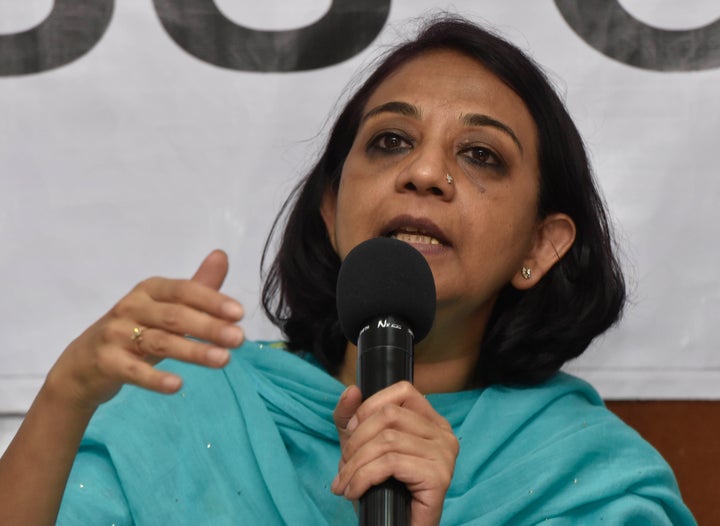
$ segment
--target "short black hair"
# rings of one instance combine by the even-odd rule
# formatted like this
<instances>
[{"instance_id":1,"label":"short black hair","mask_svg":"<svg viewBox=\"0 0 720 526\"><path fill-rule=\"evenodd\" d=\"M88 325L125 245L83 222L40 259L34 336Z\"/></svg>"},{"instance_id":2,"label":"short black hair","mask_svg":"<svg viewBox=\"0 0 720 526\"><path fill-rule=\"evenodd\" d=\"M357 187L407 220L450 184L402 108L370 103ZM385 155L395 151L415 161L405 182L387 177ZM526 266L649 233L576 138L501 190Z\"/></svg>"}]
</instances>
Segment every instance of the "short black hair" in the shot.
<instances>
[{"instance_id":1,"label":"short black hair","mask_svg":"<svg viewBox=\"0 0 720 526\"><path fill-rule=\"evenodd\" d=\"M539 173L538 218L557 212L567 213L576 224L576 238L570 249L534 287L521 292L509 284L500 292L485 330L474 378L475 385L503 384L528 385L544 381L558 371L565 362L580 355L592 341L620 318L626 298L624 277L617 258L605 205L593 177L583 141L562 101L539 66L523 52L498 35L457 16L443 16L428 22L415 38L392 49L345 105L334 125L318 161L295 188L277 216L263 252L264 269L272 239L287 215L287 219L275 258L268 268L261 297L266 314L285 334L289 351L310 351L330 374L336 375L344 359L346 341L340 329L335 302L335 289L340 260L332 247L319 209L326 189L337 189L344 163L355 138L366 103L380 84L403 64L427 52L437 50L454 50L477 60L522 98L537 128Z\"/></svg>"}]
</instances>

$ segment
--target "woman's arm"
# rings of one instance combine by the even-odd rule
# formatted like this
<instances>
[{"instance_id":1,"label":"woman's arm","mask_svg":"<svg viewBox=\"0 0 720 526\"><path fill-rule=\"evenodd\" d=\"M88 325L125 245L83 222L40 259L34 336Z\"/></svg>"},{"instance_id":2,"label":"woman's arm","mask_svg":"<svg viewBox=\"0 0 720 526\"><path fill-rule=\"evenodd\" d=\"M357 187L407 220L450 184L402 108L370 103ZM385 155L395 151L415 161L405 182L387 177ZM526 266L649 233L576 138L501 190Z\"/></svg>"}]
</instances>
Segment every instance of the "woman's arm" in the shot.
<instances>
[{"instance_id":1,"label":"woman's arm","mask_svg":"<svg viewBox=\"0 0 720 526\"><path fill-rule=\"evenodd\" d=\"M51 525L55 522L70 471L83 434L97 407L114 396L123 384L128 383L162 393L173 393L181 388L182 379L152 367L166 357L213 367L223 367L229 359L228 348L240 345L243 339L242 331L235 324L242 316L242 308L238 303L218 291L227 273L227 256L218 250L207 257L191 280L150 279L140 284L99 320L68 346L51 370L18 432L0 461L0 524ZM134 337L136 327L141 329L141 338Z\"/></svg>"},{"instance_id":2,"label":"woman's arm","mask_svg":"<svg viewBox=\"0 0 720 526\"><path fill-rule=\"evenodd\" d=\"M0 460L0 524L54 525L70 470L82 436L95 409L88 407L81 407L69 402L61 386L49 376L32 405L14 439Z\"/></svg>"}]
</instances>

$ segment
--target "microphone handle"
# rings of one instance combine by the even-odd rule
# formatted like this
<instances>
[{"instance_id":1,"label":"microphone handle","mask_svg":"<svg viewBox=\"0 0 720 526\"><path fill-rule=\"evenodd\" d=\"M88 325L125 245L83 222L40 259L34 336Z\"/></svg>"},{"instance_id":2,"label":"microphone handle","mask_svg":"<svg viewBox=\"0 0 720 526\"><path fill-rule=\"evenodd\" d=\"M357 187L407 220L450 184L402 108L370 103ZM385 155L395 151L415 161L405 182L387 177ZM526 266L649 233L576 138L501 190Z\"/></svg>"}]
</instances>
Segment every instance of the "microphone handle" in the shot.
<instances>
[{"instance_id":1,"label":"microphone handle","mask_svg":"<svg viewBox=\"0 0 720 526\"><path fill-rule=\"evenodd\" d=\"M413 381L413 334L405 321L393 316L375 318L362 329L358 338L358 357L357 380L364 399L401 380ZM391 477L384 482L372 487L359 499L359 526L408 526L410 521L411 494L405 485Z\"/></svg>"}]
</instances>

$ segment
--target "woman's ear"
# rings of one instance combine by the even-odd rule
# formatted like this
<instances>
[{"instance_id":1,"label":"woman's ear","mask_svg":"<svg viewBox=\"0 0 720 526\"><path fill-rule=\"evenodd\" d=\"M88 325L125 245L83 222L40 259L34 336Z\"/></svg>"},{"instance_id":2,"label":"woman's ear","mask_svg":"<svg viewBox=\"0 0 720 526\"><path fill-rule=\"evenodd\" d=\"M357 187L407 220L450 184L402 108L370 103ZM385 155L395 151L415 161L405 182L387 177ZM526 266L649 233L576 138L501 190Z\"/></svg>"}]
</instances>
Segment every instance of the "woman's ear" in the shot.
<instances>
[{"instance_id":1,"label":"woman's ear","mask_svg":"<svg viewBox=\"0 0 720 526\"><path fill-rule=\"evenodd\" d=\"M565 255L575 241L576 229L574 222L569 215L561 213L555 213L545 217L538 226L534 243L524 261L511 280L511 284L518 290L527 290L533 286Z\"/></svg>"},{"instance_id":2,"label":"woman's ear","mask_svg":"<svg viewBox=\"0 0 720 526\"><path fill-rule=\"evenodd\" d=\"M335 237L335 226L337 202L337 192L333 190L332 186L328 186L325 190L322 199L320 209L320 213L326 228L329 240L334 251L337 253L337 249Z\"/></svg>"}]
</instances>

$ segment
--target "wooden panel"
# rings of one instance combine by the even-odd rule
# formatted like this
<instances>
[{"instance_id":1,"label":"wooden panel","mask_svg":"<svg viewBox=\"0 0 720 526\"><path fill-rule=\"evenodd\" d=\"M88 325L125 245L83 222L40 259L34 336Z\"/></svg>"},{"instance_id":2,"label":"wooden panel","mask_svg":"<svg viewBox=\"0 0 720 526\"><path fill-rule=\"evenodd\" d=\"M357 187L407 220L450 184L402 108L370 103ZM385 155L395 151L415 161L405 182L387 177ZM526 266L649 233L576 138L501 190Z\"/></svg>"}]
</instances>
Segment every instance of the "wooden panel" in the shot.
<instances>
[{"instance_id":1,"label":"wooden panel","mask_svg":"<svg viewBox=\"0 0 720 526\"><path fill-rule=\"evenodd\" d=\"M695 515L700 525L713 525L720 524L720 401L607 401L607 407L635 429L663 455L675 472L684 500Z\"/></svg>"}]
</instances>

